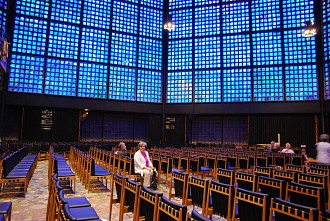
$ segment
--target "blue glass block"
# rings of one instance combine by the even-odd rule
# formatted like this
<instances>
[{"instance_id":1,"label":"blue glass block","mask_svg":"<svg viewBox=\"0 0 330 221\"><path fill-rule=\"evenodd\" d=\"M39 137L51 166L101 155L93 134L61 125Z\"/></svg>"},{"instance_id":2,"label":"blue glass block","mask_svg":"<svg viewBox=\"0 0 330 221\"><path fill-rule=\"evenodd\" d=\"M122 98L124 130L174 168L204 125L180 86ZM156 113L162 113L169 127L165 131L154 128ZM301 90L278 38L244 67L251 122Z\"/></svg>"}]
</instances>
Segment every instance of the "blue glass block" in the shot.
<instances>
[{"instance_id":1,"label":"blue glass block","mask_svg":"<svg viewBox=\"0 0 330 221\"><path fill-rule=\"evenodd\" d=\"M192 0L172 0L170 1L169 2L169 8L172 9L176 9L180 8L191 7L192 5Z\"/></svg>"},{"instance_id":2,"label":"blue glass block","mask_svg":"<svg viewBox=\"0 0 330 221\"><path fill-rule=\"evenodd\" d=\"M186 72L168 72L167 81L167 103L191 103L192 101L192 74L191 70Z\"/></svg>"},{"instance_id":3,"label":"blue glass block","mask_svg":"<svg viewBox=\"0 0 330 221\"><path fill-rule=\"evenodd\" d=\"M48 52L48 56L50 56L62 58L77 59L78 53L78 48L80 47L79 42L79 27L67 24L57 23L50 22L50 26L49 39Z\"/></svg>"},{"instance_id":4,"label":"blue glass block","mask_svg":"<svg viewBox=\"0 0 330 221\"><path fill-rule=\"evenodd\" d=\"M289 101L293 101L314 100L318 100L318 78L317 69L316 65L300 65L298 66L291 66L285 67L286 100Z\"/></svg>"},{"instance_id":5,"label":"blue glass block","mask_svg":"<svg viewBox=\"0 0 330 221\"><path fill-rule=\"evenodd\" d=\"M137 87L137 101L146 102L160 103L162 101L161 97L162 93L162 72L156 71L142 70L138 70Z\"/></svg>"},{"instance_id":6,"label":"blue glass block","mask_svg":"<svg viewBox=\"0 0 330 221\"><path fill-rule=\"evenodd\" d=\"M192 39L187 39L185 40L171 40L169 41L168 50L168 70L179 70L192 69L192 56L193 58L192 51Z\"/></svg>"},{"instance_id":7,"label":"blue glass block","mask_svg":"<svg viewBox=\"0 0 330 221\"><path fill-rule=\"evenodd\" d=\"M328 61L329 59L330 61L330 40L329 42L330 36L330 24L325 24L323 27L323 44L324 56L324 60Z\"/></svg>"},{"instance_id":8,"label":"blue glass block","mask_svg":"<svg viewBox=\"0 0 330 221\"><path fill-rule=\"evenodd\" d=\"M155 9L144 7L140 7L140 23L139 34L143 36L145 36L162 39L163 23L163 12L157 9Z\"/></svg>"},{"instance_id":9,"label":"blue glass block","mask_svg":"<svg viewBox=\"0 0 330 221\"><path fill-rule=\"evenodd\" d=\"M325 91L325 99L328 100L330 99L330 66L328 62L327 62L325 63L324 64L324 75Z\"/></svg>"},{"instance_id":10,"label":"blue glass block","mask_svg":"<svg viewBox=\"0 0 330 221\"><path fill-rule=\"evenodd\" d=\"M192 29L193 31L192 22L192 9L182 9L184 10L170 11L170 13L172 17L172 22L174 23L175 27L175 29L171 31L169 31L169 39L183 38L192 37Z\"/></svg>"},{"instance_id":11,"label":"blue glass block","mask_svg":"<svg viewBox=\"0 0 330 221\"><path fill-rule=\"evenodd\" d=\"M44 55L45 53L46 36L47 26L47 22L45 21L18 16L15 19L14 33L12 51L17 52L40 55Z\"/></svg>"},{"instance_id":12,"label":"blue glass block","mask_svg":"<svg viewBox=\"0 0 330 221\"><path fill-rule=\"evenodd\" d=\"M300 29L298 30L285 30L284 33L284 40L285 60L286 64L308 63L312 62L316 62L316 54L315 37L306 38L302 37L302 30Z\"/></svg>"},{"instance_id":13,"label":"blue glass block","mask_svg":"<svg viewBox=\"0 0 330 221\"><path fill-rule=\"evenodd\" d=\"M195 39L195 68L197 69L212 68L220 68L221 66L221 48L218 46L221 45L221 38L219 37L209 37L207 38L201 38Z\"/></svg>"},{"instance_id":14,"label":"blue glass block","mask_svg":"<svg viewBox=\"0 0 330 221\"><path fill-rule=\"evenodd\" d=\"M98 30L89 28L84 28L82 29L81 42L81 46L80 44L81 50L80 57L82 60L100 62L104 63L108 63L109 45L109 32L107 31Z\"/></svg>"},{"instance_id":15,"label":"blue glass block","mask_svg":"<svg viewBox=\"0 0 330 221\"><path fill-rule=\"evenodd\" d=\"M116 1L114 2L113 13L112 30L129 33L136 34L137 34L138 24L137 20L138 16L138 6L126 2Z\"/></svg>"},{"instance_id":16,"label":"blue glass block","mask_svg":"<svg viewBox=\"0 0 330 221\"><path fill-rule=\"evenodd\" d=\"M249 18L250 20L249 11L249 2L237 2L239 3L235 3L222 5L222 28L223 34L238 33L249 31Z\"/></svg>"},{"instance_id":17,"label":"blue glass block","mask_svg":"<svg viewBox=\"0 0 330 221\"><path fill-rule=\"evenodd\" d=\"M267 65L282 64L282 54L281 33L279 32L268 32L264 33L258 33L252 34L253 42L253 64L257 66L258 65Z\"/></svg>"},{"instance_id":18,"label":"blue glass block","mask_svg":"<svg viewBox=\"0 0 330 221\"><path fill-rule=\"evenodd\" d=\"M163 9L163 0L141 0L141 4L144 5L146 5L154 8Z\"/></svg>"},{"instance_id":19,"label":"blue glass block","mask_svg":"<svg viewBox=\"0 0 330 221\"><path fill-rule=\"evenodd\" d=\"M322 13L323 11L322 15L323 15L322 19L323 23L329 22L330 20L330 1L328 0L323 0L322 3Z\"/></svg>"},{"instance_id":20,"label":"blue glass block","mask_svg":"<svg viewBox=\"0 0 330 221\"><path fill-rule=\"evenodd\" d=\"M106 29L110 29L111 8L111 4L112 0L94 1L96 0L84 0L83 19L83 25L89 26Z\"/></svg>"},{"instance_id":21,"label":"blue glass block","mask_svg":"<svg viewBox=\"0 0 330 221\"><path fill-rule=\"evenodd\" d=\"M221 10L220 6L216 5L218 6L211 6L205 7L195 8L195 36L201 36L216 35L220 34L220 14Z\"/></svg>"},{"instance_id":22,"label":"blue glass block","mask_svg":"<svg viewBox=\"0 0 330 221\"><path fill-rule=\"evenodd\" d=\"M14 92L18 92L33 93L42 94L43 84L43 78L44 66L45 58L25 55L12 54L10 67L8 91Z\"/></svg>"},{"instance_id":23,"label":"blue glass block","mask_svg":"<svg viewBox=\"0 0 330 221\"><path fill-rule=\"evenodd\" d=\"M7 14L5 11L0 10L0 36L5 36L6 30Z\"/></svg>"},{"instance_id":24,"label":"blue glass block","mask_svg":"<svg viewBox=\"0 0 330 221\"><path fill-rule=\"evenodd\" d=\"M223 66L226 67L235 67L250 66L250 44L249 35L247 34L242 35L224 36L223 37L223 57L222 55L223 62Z\"/></svg>"},{"instance_id":25,"label":"blue glass block","mask_svg":"<svg viewBox=\"0 0 330 221\"><path fill-rule=\"evenodd\" d=\"M126 1L138 4L139 2L139 0L126 0Z\"/></svg>"},{"instance_id":26,"label":"blue glass block","mask_svg":"<svg viewBox=\"0 0 330 221\"><path fill-rule=\"evenodd\" d=\"M283 101L284 99L283 88L283 71L282 67L262 67L260 68L254 68L253 71L253 100L256 101L264 101L268 102L273 101Z\"/></svg>"},{"instance_id":27,"label":"blue glass block","mask_svg":"<svg viewBox=\"0 0 330 221\"><path fill-rule=\"evenodd\" d=\"M314 1L312 0L283 0L283 27L286 28L303 28L306 21L310 21L314 19Z\"/></svg>"},{"instance_id":28,"label":"blue glass block","mask_svg":"<svg viewBox=\"0 0 330 221\"><path fill-rule=\"evenodd\" d=\"M8 8L8 0L0 0L0 8L7 10Z\"/></svg>"},{"instance_id":29,"label":"blue glass block","mask_svg":"<svg viewBox=\"0 0 330 221\"><path fill-rule=\"evenodd\" d=\"M280 1L276 0L253 0L252 3L251 9L252 15L252 30L255 31L269 30L276 29L280 28L280 19L281 21L280 12Z\"/></svg>"},{"instance_id":30,"label":"blue glass block","mask_svg":"<svg viewBox=\"0 0 330 221\"><path fill-rule=\"evenodd\" d=\"M197 71L195 72L194 85L195 94L194 98L196 103L203 103L207 102L208 103L221 102L222 89L221 88L221 78L222 80L221 70L207 70L203 71Z\"/></svg>"},{"instance_id":31,"label":"blue glass block","mask_svg":"<svg viewBox=\"0 0 330 221\"><path fill-rule=\"evenodd\" d=\"M131 101L135 101L136 99L135 91L136 79L136 70L132 68L126 68L122 67L110 66L109 85L109 99L124 100Z\"/></svg>"},{"instance_id":32,"label":"blue glass block","mask_svg":"<svg viewBox=\"0 0 330 221\"><path fill-rule=\"evenodd\" d=\"M226 102L250 102L252 97L251 90L252 92L251 79L251 69L224 69L223 72L223 101Z\"/></svg>"},{"instance_id":33,"label":"blue glass block","mask_svg":"<svg viewBox=\"0 0 330 221\"><path fill-rule=\"evenodd\" d=\"M118 65L122 65L134 67L136 66L136 59L137 41L137 37L118 33L112 33L111 46L111 52L110 63L113 64Z\"/></svg>"},{"instance_id":34,"label":"blue glass block","mask_svg":"<svg viewBox=\"0 0 330 221\"><path fill-rule=\"evenodd\" d=\"M67 22L71 23L80 24L80 17L82 5L81 0L72 0L68 1L58 0L52 0L52 4L51 17L52 20Z\"/></svg>"},{"instance_id":35,"label":"blue glass block","mask_svg":"<svg viewBox=\"0 0 330 221\"><path fill-rule=\"evenodd\" d=\"M108 66L99 64L85 63L80 63L79 70L78 91L78 96L81 97L102 98L106 99L107 97L107 84L108 70Z\"/></svg>"},{"instance_id":36,"label":"blue glass block","mask_svg":"<svg viewBox=\"0 0 330 221\"><path fill-rule=\"evenodd\" d=\"M47 19L48 17L50 1L48 0L17 0L16 3L16 13L19 14L26 15L34 17L42 18Z\"/></svg>"},{"instance_id":37,"label":"blue glass block","mask_svg":"<svg viewBox=\"0 0 330 221\"><path fill-rule=\"evenodd\" d=\"M212 4L219 4L219 0L195 0L195 6L207 5Z\"/></svg>"},{"instance_id":38,"label":"blue glass block","mask_svg":"<svg viewBox=\"0 0 330 221\"><path fill-rule=\"evenodd\" d=\"M140 37L139 40L139 50L138 63L138 67L143 68L149 69L160 70L162 69L162 42L161 40L157 40Z\"/></svg>"}]
</instances>

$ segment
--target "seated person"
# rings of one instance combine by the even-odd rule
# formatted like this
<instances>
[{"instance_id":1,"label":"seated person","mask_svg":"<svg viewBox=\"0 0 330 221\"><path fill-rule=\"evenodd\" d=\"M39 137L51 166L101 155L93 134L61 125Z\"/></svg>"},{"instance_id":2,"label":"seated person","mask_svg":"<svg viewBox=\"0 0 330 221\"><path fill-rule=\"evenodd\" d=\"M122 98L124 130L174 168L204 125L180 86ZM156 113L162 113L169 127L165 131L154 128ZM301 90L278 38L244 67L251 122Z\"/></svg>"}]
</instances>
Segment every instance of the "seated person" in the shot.
<instances>
[{"instance_id":1,"label":"seated person","mask_svg":"<svg viewBox=\"0 0 330 221\"><path fill-rule=\"evenodd\" d=\"M307 152L306 154L306 149L302 149L301 152L302 157L303 155L304 162L307 162L308 161Z\"/></svg>"},{"instance_id":2,"label":"seated person","mask_svg":"<svg viewBox=\"0 0 330 221\"><path fill-rule=\"evenodd\" d=\"M276 143L275 142L274 147L271 151L271 152L276 153L278 153L280 150L280 143Z\"/></svg>"},{"instance_id":3,"label":"seated person","mask_svg":"<svg viewBox=\"0 0 330 221\"><path fill-rule=\"evenodd\" d=\"M295 152L291 149L289 148L291 148L291 144L290 143L286 143L285 147L281 152L281 153L294 154Z\"/></svg>"},{"instance_id":4,"label":"seated person","mask_svg":"<svg viewBox=\"0 0 330 221\"><path fill-rule=\"evenodd\" d=\"M147 187L150 187L150 183L151 177L154 173L155 169L153 166L151 161L150 160L149 155L147 151L145 151L146 147L147 146L145 142L140 142L138 145L139 149L134 155L134 159L135 173L138 173L145 178L144 179L143 185Z\"/></svg>"},{"instance_id":5,"label":"seated person","mask_svg":"<svg viewBox=\"0 0 330 221\"><path fill-rule=\"evenodd\" d=\"M126 146L124 142L120 142L118 145L118 146L120 149L120 150L115 152L115 154L122 156L126 156Z\"/></svg>"},{"instance_id":6,"label":"seated person","mask_svg":"<svg viewBox=\"0 0 330 221\"><path fill-rule=\"evenodd\" d=\"M273 150L275 145L275 141L271 141L271 142L270 146L267 147L267 151L269 152L273 152L271 151Z\"/></svg>"}]
</instances>

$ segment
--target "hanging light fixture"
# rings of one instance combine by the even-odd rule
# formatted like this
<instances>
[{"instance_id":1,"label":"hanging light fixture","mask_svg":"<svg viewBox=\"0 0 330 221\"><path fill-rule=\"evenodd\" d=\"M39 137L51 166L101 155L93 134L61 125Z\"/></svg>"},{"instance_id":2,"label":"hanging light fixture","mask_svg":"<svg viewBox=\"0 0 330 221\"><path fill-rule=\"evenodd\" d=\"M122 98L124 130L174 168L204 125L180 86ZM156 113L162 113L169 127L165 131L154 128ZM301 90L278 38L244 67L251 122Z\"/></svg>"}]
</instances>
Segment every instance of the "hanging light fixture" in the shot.
<instances>
[{"instance_id":1,"label":"hanging light fixture","mask_svg":"<svg viewBox=\"0 0 330 221\"><path fill-rule=\"evenodd\" d=\"M169 13L166 17L165 23L164 25L164 29L171 31L172 30L175 28L175 25L172 21L172 17Z\"/></svg>"},{"instance_id":2,"label":"hanging light fixture","mask_svg":"<svg viewBox=\"0 0 330 221\"><path fill-rule=\"evenodd\" d=\"M314 24L314 21L308 21L306 22L305 23L305 27L302 34L303 37L307 38L315 36L317 32L316 28Z\"/></svg>"}]
</instances>

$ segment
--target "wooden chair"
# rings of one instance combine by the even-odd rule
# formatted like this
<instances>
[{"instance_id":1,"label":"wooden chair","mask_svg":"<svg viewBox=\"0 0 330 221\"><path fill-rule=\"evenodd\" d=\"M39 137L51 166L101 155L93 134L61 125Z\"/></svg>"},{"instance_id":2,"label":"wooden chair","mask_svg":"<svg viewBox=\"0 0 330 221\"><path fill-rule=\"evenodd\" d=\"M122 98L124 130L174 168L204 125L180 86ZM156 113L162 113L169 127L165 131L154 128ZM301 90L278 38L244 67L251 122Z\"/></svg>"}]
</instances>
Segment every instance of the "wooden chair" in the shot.
<instances>
[{"instance_id":1,"label":"wooden chair","mask_svg":"<svg viewBox=\"0 0 330 221\"><path fill-rule=\"evenodd\" d=\"M257 180L257 176L253 174L250 174L241 172L237 172L236 175L235 183L236 183L238 188L247 189L245 190L255 191L256 189Z\"/></svg>"},{"instance_id":2,"label":"wooden chair","mask_svg":"<svg viewBox=\"0 0 330 221\"><path fill-rule=\"evenodd\" d=\"M253 171L255 175L260 176L272 177L272 170L274 170L270 167L264 167L256 166Z\"/></svg>"},{"instance_id":3,"label":"wooden chair","mask_svg":"<svg viewBox=\"0 0 330 221\"><path fill-rule=\"evenodd\" d=\"M186 190L186 195L185 193L186 198L185 205L190 205L197 206L201 208L202 208L202 214L205 214L206 205L207 193L208 193L209 181L208 179L200 179L194 176L190 176L192 177L188 177L187 187Z\"/></svg>"},{"instance_id":4,"label":"wooden chair","mask_svg":"<svg viewBox=\"0 0 330 221\"><path fill-rule=\"evenodd\" d=\"M190 217L188 217L187 221L211 221L211 219L209 219L196 211L196 210L193 209L191 213Z\"/></svg>"},{"instance_id":5,"label":"wooden chair","mask_svg":"<svg viewBox=\"0 0 330 221\"><path fill-rule=\"evenodd\" d=\"M116 173L113 178L111 182L110 195L110 203L109 216L109 220L111 220L112 212L112 208L113 204L118 203L120 204L120 207L123 203L123 196L124 190L123 192L125 182L128 178L119 174L120 173ZM116 198L114 198L114 190L116 190Z\"/></svg>"},{"instance_id":6,"label":"wooden chair","mask_svg":"<svg viewBox=\"0 0 330 221\"><path fill-rule=\"evenodd\" d=\"M233 185L235 180L235 172L234 170L230 170L219 168L217 170L216 176L215 176L217 181L218 180L221 183L230 184L228 185Z\"/></svg>"},{"instance_id":7,"label":"wooden chair","mask_svg":"<svg viewBox=\"0 0 330 221\"><path fill-rule=\"evenodd\" d=\"M142 187L139 192L139 196L137 206L136 214L137 220L153 221L156 220L157 216L157 210L160 199L163 195L163 193L155 192L154 192L143 186Z\"/></svg>"},{"instance_id":8,"label":"wooden chair","mask_svg":"<svg viewBox=\"0 0 330 221\"><path fill-rule=\"evenodd\" d=\"M278 179L261 176L259 176L258 179L257 186L257 190L258 190L262 193L268 194L270 198L280 197L280 198L284 199L285 191L284 185L285 181Z\"/></svg>"},{"instance_id":9,"label":"wooden chair","mask_svg":"<svg viewBox=\"0 0 330 221\"><path fill-rule=\"evenodd\" d=\"M129 179L128 178L124 184L123 195L122 194L123 200L121 204L120 202L119 220L123 220L123 214L128 212L132 212L133 214L133 221L138 220L137 217L138 200L139 192L141 188L142 185L133 181Z\"/></svg>"},{"instance_id":10,"label":"wooden chair","mask_svg":"<svg viewBox=\"0 0 330 221\"><path fill-rule=\"evenodd\" d=\"M171 199L173 197L177 197L182 199L182 202L185 202L186 198L186 191L188 179L189 174L184 172L174 170L172 173L171 178L169 193L169 197L167 198ZM174 188L175 193L172 193L172 189Z\"/></svg>"},{"instance_id":11,"label":"wooden chair","mask_svg":"<svg viewBox=\"0 0 330 221\"><path fill-rule=\"evenodd\" d=\"M164 196L162 196L160 201L159 202L157 213L157 221L169 221L167 220L181 221L186 220L187 214L187 206L179 204L176 203L168 199Z\"/></svg>"},{"instance_id":12,"label":"wooden chair","mask_svg":"<svg viewBox=\"0 0 330 221\"><path fill-rule=\"evenodd\" d=\"M227 169L228 165L227 160L227 156L217 156L217 168L226 169Z\"/></svg>"},{"instance_id":13,"label":"wooden chair","mask_svg":"<svg viewBox=\"0 0 330 221\"><path fill-rule=\"evenodd\" d=\"M166 157L162 157L161 160L161 164L159 173L158 178L158 183L160 183L160 178L162 174L165 174L165 183L166 189L168 186L168 179L170 175L171 177L172 171L172 158Z\"/></svg>"}]
</instances>

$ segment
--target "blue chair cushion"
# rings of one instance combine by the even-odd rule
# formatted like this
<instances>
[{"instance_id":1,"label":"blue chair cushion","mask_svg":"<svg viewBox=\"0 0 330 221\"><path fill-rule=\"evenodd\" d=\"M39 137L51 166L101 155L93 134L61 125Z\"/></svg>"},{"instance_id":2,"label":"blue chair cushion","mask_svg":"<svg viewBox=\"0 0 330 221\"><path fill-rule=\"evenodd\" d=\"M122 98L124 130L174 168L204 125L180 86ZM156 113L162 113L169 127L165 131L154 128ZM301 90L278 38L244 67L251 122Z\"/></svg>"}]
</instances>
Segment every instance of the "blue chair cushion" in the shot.
<instances>
[{"instance_id":1,"label":"blue chair cushion","mask_svg":"<svg viewBox=\"0 0 330 221\"><path fill-rule=\"evenodd\" d=\"M11 210L12 206L12 202L1 202L0 205L0 214L8 214Z\"/></svg>"}]
</instances>

